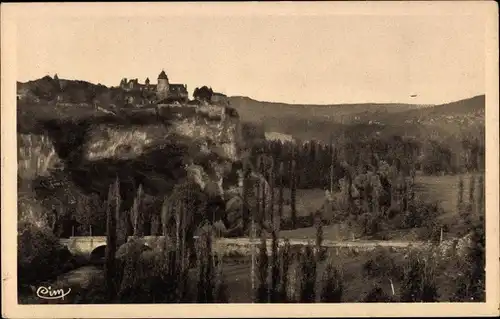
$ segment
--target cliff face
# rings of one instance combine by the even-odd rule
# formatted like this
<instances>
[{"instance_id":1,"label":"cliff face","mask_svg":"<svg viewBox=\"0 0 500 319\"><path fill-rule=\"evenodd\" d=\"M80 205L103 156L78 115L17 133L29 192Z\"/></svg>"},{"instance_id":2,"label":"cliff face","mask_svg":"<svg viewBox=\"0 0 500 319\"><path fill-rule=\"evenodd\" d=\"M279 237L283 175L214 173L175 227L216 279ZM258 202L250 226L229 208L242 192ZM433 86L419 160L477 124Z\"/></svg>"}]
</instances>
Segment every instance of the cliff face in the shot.
<instances>
[{"instance_id":1,"label":"cliff face","mask_svg":"<svg viewBox=\"0 0 500 319\"><path fill-rule=\"evenodd\" d=\"M132 113L122 113L117 116L105 116L81 119L38 121L35 134L24 131L18 134L24 141L28 135L44 136L41 140L52 144L46 147L52 156L63 163L56 168L70 178L75 186L79 188L77 193L96 194L105 199L109 186L117 177L120 181L120 191L123 201L123 209L127 209L131 206L137 188L142 185L147 198L153 202L170 194L175 185L188 179L195 182L208 193L223 198L225 190L237 183L237 178L233 178L235 169L233 165L240 160L240 147L242 140L239 117L226 107L212 106L160 106L147 110L136 110ZM32 159L36 158L39 147L35 138L32 142L23 144L23 154L31 154ZM26 155L19 160L20 167L27 162ZM49 173L38 176L43 180Z\"/></svg>"},{"instance_id":2,"label":"cliff face","mask_svg":"<svg viewBox=\"0 0 500 319\"><path fill-rule=\"evenodd\" d=\"M222 159L229 161L237 161L239 156L238 145L241 138L239 130L239 118L225 116L225 107L212 107L206 111L204 106L195 109L195 113L187 114L176 112L175 118L170 120L166 123L133 124L129 125L109 123L94 125L90 131L84 145L83 155L86 160L99 160L108 158L123 159L131 159L138 158L154 148L160 148L165 145L166 141L178 139L196 148L198 152L215 153ZM165 111L159 110L159 119L163 118ZM212 109L217 116L210 117Z\"/></svg>"},{"instance_id":3,"label":"cliff face","mask_svg":"<svg viewBox=\"0 0 500 319\"><path fill-rule=\"evenodd\" d=\"M211 111L216 110L218 116L214 116L201 107L192 112L183 112L183 108L173 109L166 108L157 110L157 120L146 123L125 124L121 123L101 123L92 125L87 131L81 149L81 164L88 167L98 167L105 164L118 168L118 175L123 175L125 169L128 175L136 175L136 183L142 183L154 193L164 193L169 190L161 186L162 182L175 182L184 177L192 177L200 186L205 187L209 179L221 186L225 176L231 172L232 163L237 162L240 156L239 152L241 137L238 118L233 116L225 116L225 107L212 107ZM186 173L196 171L194 175Z\"/></svg>"}]
</instances>

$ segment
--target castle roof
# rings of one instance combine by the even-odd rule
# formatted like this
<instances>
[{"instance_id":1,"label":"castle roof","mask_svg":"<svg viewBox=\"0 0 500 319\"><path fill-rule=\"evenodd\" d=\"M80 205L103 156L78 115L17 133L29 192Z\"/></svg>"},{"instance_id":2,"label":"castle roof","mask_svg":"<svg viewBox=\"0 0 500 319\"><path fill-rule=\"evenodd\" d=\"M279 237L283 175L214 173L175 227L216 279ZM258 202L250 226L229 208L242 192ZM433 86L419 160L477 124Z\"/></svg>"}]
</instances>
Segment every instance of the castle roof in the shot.
<instances>
[{"instance_id":1,"label":"castle roof","mask_svg":"<svg viewBox=\"0 0 500 319\"><path fill-rule=\"evenodd\" d=\"M163 71L159 74L158 79L167 79L168 81L168 78L164 70L161 70Z\"/></svg>"},{"instance_id":2,"label":"castle roof","mask_svg":"<svg viewBox=\"0 0 500 319\"><path fill-rule=\"evenodd\" d=\"M213 92L213 96L226 97L228 97L224 94L219 92Z\"/></svg>"},{"instance_id":3,"label":"castle roof","mask_svg":"<svg viewBox=\"0 0 500 319\"><path fill-rule=\"evenodd\" d=\"M187 87L185 85L181 84L171 84L170 83L169 88L170 93L182 93L187 94Z\"/></svg>"},{"instance_id":4,"label":"castle roof","mask_svg":"<svg viewBox=\"0 0 500 319\"><path fill-rule=\"evenodd\" d=\"M173 88L177 90L181 90L186 89L186 86L183 84L170 84L170 87Z\"/></svg>"}]
</instances>

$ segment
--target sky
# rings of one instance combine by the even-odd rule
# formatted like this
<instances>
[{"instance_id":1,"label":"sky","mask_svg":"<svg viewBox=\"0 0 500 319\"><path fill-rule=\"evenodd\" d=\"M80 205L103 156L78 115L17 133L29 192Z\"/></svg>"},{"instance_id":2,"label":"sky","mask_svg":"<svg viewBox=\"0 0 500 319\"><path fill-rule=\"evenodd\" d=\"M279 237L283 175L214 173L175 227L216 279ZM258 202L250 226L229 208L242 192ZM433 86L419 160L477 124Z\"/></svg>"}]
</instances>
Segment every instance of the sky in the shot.
<instances>
[{"instance_id":1,"label":"sky","mask_svg":"<svg viewBox=\"0 0 500 319\"><path fill-rule=\"evenodd\" d=\"M122 78L138 78L141 83L148 77L153 84L163 68L172 83L186 83L191 94L195 87L206 85L230 96L241 95L264 101L317 104L384 102L435 104L453 101L485 93L485 27L482 16L462 14L367 15L357 14L334 15L330 14L292 15L275 14L241 15L191 15L187 12L181 15L146 16L136 15L37 15L19 19L17 26L17 73L19 81L26 81L57 73L60 78L84 80L109 86L117 86Z\"/></svg>"}]
</instances>

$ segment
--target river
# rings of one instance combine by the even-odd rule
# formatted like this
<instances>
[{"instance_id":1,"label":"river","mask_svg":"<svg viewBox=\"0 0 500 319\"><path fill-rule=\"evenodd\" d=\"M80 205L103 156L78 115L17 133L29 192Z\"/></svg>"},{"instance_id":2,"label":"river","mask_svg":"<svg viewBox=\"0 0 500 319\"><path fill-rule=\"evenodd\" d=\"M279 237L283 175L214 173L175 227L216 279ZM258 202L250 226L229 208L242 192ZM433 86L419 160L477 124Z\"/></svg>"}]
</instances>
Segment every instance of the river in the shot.
<instances>
[{"instance_id":1,"label":"river","mask_svg":"<svg viewBox=\"0 0 500 319\"><path fill-rule=\"evenodd\" d=\"M55 280L49 281L36 287L32 286L30 291L24 291L19 293L19 304L62 304L75 303L75 298L80 290L87 288L93 279L99 280L101 278L104 283L104 274L103 267L99 265L86 265L81 267L77 268L58 276ZM42 286L46 288L51 287L52 290L57 289L63 289L65 292L70 290L69 294L61 299L47 300L37 296L37 289Z\"/></svg>"}]
</instances>

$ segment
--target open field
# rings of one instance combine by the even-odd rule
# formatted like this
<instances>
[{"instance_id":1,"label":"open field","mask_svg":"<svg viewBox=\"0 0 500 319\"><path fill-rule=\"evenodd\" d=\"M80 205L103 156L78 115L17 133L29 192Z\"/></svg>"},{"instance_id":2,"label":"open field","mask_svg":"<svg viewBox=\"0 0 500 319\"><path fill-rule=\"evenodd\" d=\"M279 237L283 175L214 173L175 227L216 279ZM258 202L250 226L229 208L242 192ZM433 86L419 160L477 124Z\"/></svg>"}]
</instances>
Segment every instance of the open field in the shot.
<instances>
[{"instance_id":1,"label":"open field","mask_svg":"<svg viewBox=\"0 0 500 319\"><path fill-rule=\"evenodd\" d=\"M440 217L443 222L451 222L456 214L459 175L435 176L417 175L416 180L416 195L425 201L433 202L437 200L444 211L444 215ZM297 216L308 216L322 207L324 200L324 191L320 189L297 189ZM324 238L328 240L345 240L352 239L356 236L348 226L343 224L327 225L323 228L324 234ZM306 239L315 237L316 230L313 226L291 230L281 231L280 236L288 238ZM402 240L415 240L416 235L413 231L403 230L405 231L392 232L390 237ZM463 199L467 202L469 195L469 185L472 174L463 174L464 186L464 190ZM290 217L290 205L284 206L284 217ZM478 195L477 182L479 174L475 174L476 178L476 199ZM289 189L285 189L285 198L289 198ZM326 219L330 216L323 216Z\"/></svg>"},{"instance_id":2,"label":"open field","mask_svg":"<svg viewBox=\"0 0 500 319\"><path fill-rule=\"evenodd\" d=\"M311 212L314 212L322 207L324 202L325 196L325 191L321 189L297 189L296 200L296 207L298 216L309 216ZM283 192L284 194L284 205L283 214L285 217L289 217L291 213L290 198L290 188L285 188ZM278 194L278 189L276 189L275 194Z\"/></svg>"},{"instance_id":3,"label":"open field","mask_svg":"<svg viewBox=\"0 0 500 319\"><path fill-rule=\"evenodd\" d=\"M438 201L446 213L451 214L456 214L459 175L432 176L424 175L416 175L416 195L422 199L428 201ZM325 192L321 189L297 189L297 216L307 216L311 213L322 207L324 200ZM469 199L469 185L471 176L474 175L477 183L479 174L463 174L464 188L464 200ZM284 215L289 217L290 211L289 201L285 200L290 198L290 193L289 189L284 189L285 204ZM476 184L476 197L478 194L478 189Z\"/></svg>"},{"instance_id":4,"label":"open field","mask_svg":"<svg viewBox=\"0 0 500 319\"><path fill-rule=\"evenodd\" d=\"M456 215L458 191L459 176L433 176L417 175L416 180L416 195L427 201L438 201L445 212L442 218L447 219L452 218ZM464 188L463 199L467 202L469 195L469 185L472 175L476 177L475 197L476 199L479 193L477 183L479 174L463 174Z\"/></svg>"}]
</instances>

